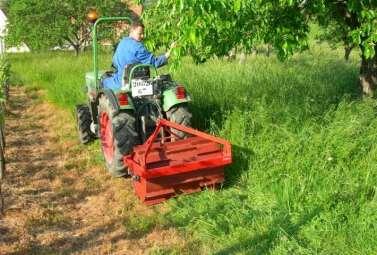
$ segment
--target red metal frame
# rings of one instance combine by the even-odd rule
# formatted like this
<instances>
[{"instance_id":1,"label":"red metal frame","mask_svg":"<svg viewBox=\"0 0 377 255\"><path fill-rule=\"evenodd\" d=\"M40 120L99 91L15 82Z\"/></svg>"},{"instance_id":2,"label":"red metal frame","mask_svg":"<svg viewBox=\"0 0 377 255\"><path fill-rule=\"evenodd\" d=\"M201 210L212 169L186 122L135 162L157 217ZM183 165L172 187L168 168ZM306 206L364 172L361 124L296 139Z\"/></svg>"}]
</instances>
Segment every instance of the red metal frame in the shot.
<instances>
[{"instance_id":1,"label":"red metal frame","mask_svg":"<svg viewBox=\"0 0 377 255\"><path fill-rule=\"evenodd\" d=\"M205 187L214 187L220 184L224 181L223 167L232 163L231 145L228 141L210 135L163 119L158 119L155 131L143 145L136 146L133 153L124 157L124 163L128 165L130 173L134 176L134 185L136 193L142 201L148 204L155 204L182 193L190 193L199 191ZM183 140L178 138L168 129L179 130L192 136ZM170 136L158 136L162 134L170 133Z\"/></svg>"},{"instance_id":2,"label":"red metal frame","mask_svg":"<svg viewBox=\"0 0 377 255\"><path fill-rule=\"evenodd\" d=\"M101 126L100 130L100 134L101 144L104 156L106 160L106 161L111 163L114 157L114 145L112 127L111 121L108 114L106 112L102 112L100 116L100 126Z\"/></svg>"}]
</instances>

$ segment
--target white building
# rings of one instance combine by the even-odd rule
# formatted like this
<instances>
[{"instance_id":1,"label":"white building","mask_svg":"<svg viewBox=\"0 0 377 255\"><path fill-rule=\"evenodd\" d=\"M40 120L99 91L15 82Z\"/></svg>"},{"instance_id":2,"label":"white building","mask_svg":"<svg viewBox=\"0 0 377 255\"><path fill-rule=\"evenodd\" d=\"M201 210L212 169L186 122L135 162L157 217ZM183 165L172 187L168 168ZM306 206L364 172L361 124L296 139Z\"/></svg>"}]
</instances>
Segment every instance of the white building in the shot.
<instances>
[{"instance_id":1,"label":"white building","mask_svg":"<svg viewBox=\"0 0 377 255\"><path fill-rule=\"evenodd\" d=\"M1 9L0 12L0 54L2 55L5 51L5 44L4 39L6 32L6 27L7 19L3 11Z\"/></svg>"}]
</instances>

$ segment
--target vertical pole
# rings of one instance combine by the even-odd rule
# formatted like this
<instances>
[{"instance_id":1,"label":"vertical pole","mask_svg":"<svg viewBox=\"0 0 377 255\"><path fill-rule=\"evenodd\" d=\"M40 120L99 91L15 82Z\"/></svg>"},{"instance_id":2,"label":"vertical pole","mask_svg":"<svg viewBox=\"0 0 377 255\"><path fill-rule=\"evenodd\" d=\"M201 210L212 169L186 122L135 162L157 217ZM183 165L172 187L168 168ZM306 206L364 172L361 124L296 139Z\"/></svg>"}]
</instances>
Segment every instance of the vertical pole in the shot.
<instances>
[{"instance_id":1,"label":"vertical pole","mask_svg":"<svg viewBox=\"0 0 377 255\"><path fill-rule=\"evenodd\" d=\"M92 36L93 58L93 71L95 82L95 86L97 91L99 90L98 81L98 57L97 50L98 52L97 37L97 25L99 20L97 20L94 25L93 27Z\"/></svg>"}]
</instances>

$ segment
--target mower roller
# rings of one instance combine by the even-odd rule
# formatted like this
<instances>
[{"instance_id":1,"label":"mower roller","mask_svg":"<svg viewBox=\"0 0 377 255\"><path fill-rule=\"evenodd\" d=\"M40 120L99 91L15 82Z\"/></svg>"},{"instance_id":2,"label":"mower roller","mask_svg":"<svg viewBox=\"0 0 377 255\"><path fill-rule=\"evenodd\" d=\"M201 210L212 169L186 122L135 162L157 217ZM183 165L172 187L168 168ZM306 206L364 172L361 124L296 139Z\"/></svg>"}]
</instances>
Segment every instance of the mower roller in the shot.
<instances>
[{"instance_id":1,"label":"mower roller","mask_svg":"<svg viewBox=\"0 0 377 255\"><path fill-rule=\"evenodd\" d=\"M169 74L159 76L155 67L147 64L140 64L128 65L123 72L121 88L115 91L104 87L101 82L112 73L98 70L98 53L97 28L100 23L124 21L131 22L128 17L104 17L98 18L97 12L91 11L88 16L89 20L93 23L92 35L93 39L93 71L85 74L88 103L75 106L78 131L80 140L83 144L87 144L95 139L99 138L103 155L108 171L115 177L131 177L137 196L147 205L157 204L182 193L191 193L199 191L205 188L214 188L222 184L224 180L224 166L231 164L231 146L229 142L190 128L191 116L188 105L192 100L184 86L174 81Z\"/></svg>"}]
</instances>

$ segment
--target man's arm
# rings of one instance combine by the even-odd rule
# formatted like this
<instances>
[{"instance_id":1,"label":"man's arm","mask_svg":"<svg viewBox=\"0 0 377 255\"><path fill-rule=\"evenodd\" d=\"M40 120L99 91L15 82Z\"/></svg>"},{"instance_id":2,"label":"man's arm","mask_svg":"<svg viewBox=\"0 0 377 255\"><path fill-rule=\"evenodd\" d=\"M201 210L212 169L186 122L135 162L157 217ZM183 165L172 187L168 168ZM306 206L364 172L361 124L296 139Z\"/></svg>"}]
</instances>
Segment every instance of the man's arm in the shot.
<instances>
[{"instance_id":1,"label":"man's arm","mask_svg":"<svg viewBox=\"0 0 377 255\"><path fill-rule=\"evenodd\" d=\"M136 52L136 58L140 63L145 64L149 64L155 66L156 68L164 65L167 64L167 57L165 54L157 57L147 50L144 45L140 43L138 48Z\"/></svg>"}]
</instances>

